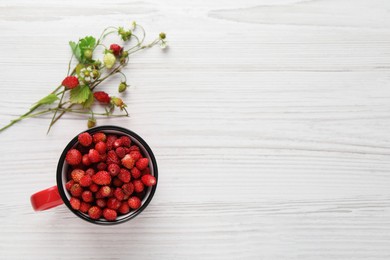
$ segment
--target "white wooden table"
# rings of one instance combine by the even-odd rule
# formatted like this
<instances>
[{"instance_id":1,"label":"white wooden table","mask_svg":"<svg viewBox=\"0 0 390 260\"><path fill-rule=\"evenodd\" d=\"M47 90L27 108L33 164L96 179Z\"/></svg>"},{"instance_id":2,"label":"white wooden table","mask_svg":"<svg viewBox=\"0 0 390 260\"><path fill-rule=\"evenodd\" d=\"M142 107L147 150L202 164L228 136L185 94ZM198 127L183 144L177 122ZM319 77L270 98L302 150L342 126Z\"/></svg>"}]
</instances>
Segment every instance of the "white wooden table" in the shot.
<instances>
[{"instance_id":1,"label":"white wooden table","mask_svg":"<svg viewBox=\"0 0 390 260\"><path fill-rule=\"evenodd\" d=\"M144 25L150 38L162 31L167 32L170 48L166 53L157 48L137 54L125 71L133 86L124 98L129 104L130 118L100 119L98 125L111 124L129 128L144 137L154 151L158 161L160 177L157 192L151 204L140 216L122 225L106 227L93 225L76 218L64 205L49 211L34 213L28 199L33 192L54 185L57 161L64 147L72 137L85 129L85 119L74 115L64 116L46 136L49 116L24 121L0 134L0 259L300 259L390 259L390 2L378 0L349 1L345 0L311 1L283 0L199 1L26 1L2 0L0 4L0 125L27 111L31 104L52 90L64 77L70 52L67 42L89 34L96 35L108 25L120 26L135 20Z\"/></svg>"}]
</instances>

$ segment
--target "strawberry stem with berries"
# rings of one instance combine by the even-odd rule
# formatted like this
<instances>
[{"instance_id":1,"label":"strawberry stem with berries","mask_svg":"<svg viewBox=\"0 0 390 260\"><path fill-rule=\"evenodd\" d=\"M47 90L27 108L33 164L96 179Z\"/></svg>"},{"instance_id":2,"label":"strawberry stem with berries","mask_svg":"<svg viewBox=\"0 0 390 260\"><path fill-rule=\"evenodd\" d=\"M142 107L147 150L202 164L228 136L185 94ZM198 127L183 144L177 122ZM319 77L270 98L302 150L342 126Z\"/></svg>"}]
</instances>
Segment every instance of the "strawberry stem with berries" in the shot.
<instances>
[{"instance_id":1,"label":"strawberry stem with berries","mask_svg":"<svg viewBox=\"0 0 390 260\"><path fill-rule=\"evenodd\" d=\"M148 44L144 44L146 34L143 27L134 22L129 28L111 26L104 29L97 41L93 36L87 36L76 42L69 42L72 52L68 67L67 76L58 87L54 89L51 93L34 104L29 111L15 119L5 126L0 129L1 132L22 120L51 113L53 114L47 133L48 133L53 125L66 113L84 114L89 115L88 122L88 127L92 127L96 125L96 120L95 116L120 117L125 117L129 116L126 105L121 98L109 95L103 91L95 91L96 88L107 79L117 74L121 74L124 80L121 81L116 91L120 93L124 92L128 85L126 76L121 70L128 64L129 56L141 50L152 47L158 44L164 49L167 45L165 33L160 33L158 37ZM123 42L122 46L116 44L112 44L108 48L102 43L109 34L117 33ZM99 45L104 47L103 57L102 61L94 57L97 53L96 49ZM93 109L96 102L104 107L104 113L96 112ZM74 59L77 59L77 64L71 71L71 66ZM114 113L116 108L120 109L120 114ZM50 108L43 109L44 106L51 106Z\"/></svg>"}]
</instances>

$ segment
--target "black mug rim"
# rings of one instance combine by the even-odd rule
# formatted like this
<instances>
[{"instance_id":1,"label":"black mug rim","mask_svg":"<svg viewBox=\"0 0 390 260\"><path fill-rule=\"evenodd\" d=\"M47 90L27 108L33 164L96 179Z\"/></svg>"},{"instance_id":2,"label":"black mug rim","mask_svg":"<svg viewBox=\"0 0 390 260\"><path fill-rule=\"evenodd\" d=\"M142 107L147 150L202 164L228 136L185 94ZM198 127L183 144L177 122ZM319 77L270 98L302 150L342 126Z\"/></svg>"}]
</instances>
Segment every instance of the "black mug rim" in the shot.
<instances>
[{"instance_id":1,"label":"black mug rim","mask_svg":"<svg viewBox=\"0 0 390 260\"><path fill-rule=\"evenodd\" d=\"M86 221L94 224L103 225L113 225L120 224L126 222L135 217L143 211L148 205L152 199L156 190L158 182L158 172L157 163L154 154L149 146L139 135L132 131L128 129L122 127L110 125L105 125L88 129L76 135L68 144L63 151L60 157L57 167L57 173L56 177L58 190L61 197L64 203L68 208L72 212L77 216L82 219ZM64 188L62 179L63 173L63 164L64 164L67 151L71 149L78 141L78 135L82 133L87 132L91 134L98 132L104 131L107 130L113 130L121 132L128 135L133 138L134 138L144 147L148 154L152 162L153 168L153 174L157 181L156 185L152 186L149 194L146 200L141 207L131 214L125 217L115 221L109 221L95 220L90 218L79 211L72 208L70 203L66 195Z\"/></svg>"}]
</instances>

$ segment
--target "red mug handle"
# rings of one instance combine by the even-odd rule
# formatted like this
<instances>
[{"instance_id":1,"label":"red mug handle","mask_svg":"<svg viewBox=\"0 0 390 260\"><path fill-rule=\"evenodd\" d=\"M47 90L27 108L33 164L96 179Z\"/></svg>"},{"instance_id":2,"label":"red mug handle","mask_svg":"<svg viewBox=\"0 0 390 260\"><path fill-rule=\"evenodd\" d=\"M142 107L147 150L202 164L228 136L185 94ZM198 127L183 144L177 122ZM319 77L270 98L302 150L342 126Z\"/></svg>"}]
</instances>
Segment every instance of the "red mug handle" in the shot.
<instances>
[{"instance_id":1,"label":"red mug handle","mask_svg":"<svg viewBox=\"0 0 390 260\"><path fill-rule=\"evenodd\" d=\"M49 209L60 205L64 203L58 191L57 185L46 189L38 192L32 195L30 199L31 203L32 206L35 211L41 211Z\"/></svg>"}]
</instances>

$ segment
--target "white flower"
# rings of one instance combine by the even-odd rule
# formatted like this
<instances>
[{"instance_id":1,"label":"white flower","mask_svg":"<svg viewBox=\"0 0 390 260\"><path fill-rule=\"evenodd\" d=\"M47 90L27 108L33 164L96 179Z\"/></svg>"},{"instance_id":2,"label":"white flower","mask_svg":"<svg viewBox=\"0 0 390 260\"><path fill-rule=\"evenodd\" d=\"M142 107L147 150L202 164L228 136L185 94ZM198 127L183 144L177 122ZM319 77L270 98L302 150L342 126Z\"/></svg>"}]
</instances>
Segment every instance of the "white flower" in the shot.
<instances>
[{"instance_id":1,"label":"white flower","mask_svg":"<svg viewBox=\"0 0 390 260\"><path fill-rule=\"evenodd\" d=\"M86 82L90 82L91 81L93 77L92 73L92 69L89 65L88 67L84 68L81 69L79 74L82 79Z\"/></svg>"},{"instance_id":2,"label":"white flower","mask_svg":"<svg viewBox=\"0 0 390 260\"><path fill-rule=\"evenodd\" d=\"M168 46L168 42L164 40L162 40L159 45L160 45L160 48L163 49L167 48Z\"/></svg>"}]
</instances>

